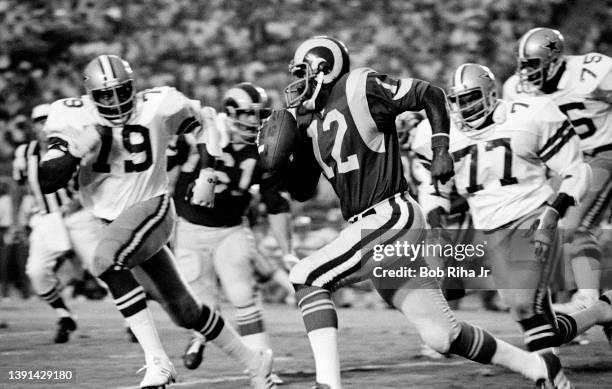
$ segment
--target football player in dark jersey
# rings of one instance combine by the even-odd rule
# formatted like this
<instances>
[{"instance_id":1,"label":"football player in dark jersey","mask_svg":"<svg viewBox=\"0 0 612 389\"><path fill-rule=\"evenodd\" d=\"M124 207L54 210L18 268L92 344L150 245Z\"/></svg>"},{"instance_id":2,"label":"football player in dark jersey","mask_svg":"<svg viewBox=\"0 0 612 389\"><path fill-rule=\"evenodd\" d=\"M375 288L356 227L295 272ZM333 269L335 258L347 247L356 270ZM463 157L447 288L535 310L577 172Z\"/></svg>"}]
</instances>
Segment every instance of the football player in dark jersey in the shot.
<instances>
[{"instance_id":1,"label":"football player in dark jersey","mask_svg":"<svg viewBox=\"0 0 612 389\"><path fill-rule=\"evenodd\" d=\"M223 139L222 154L217 158L215 172L216 178L214 207L207 207L191 204L189 193L191 183L198 177L200 159L193 143L191 153L181 167L174 191L174 198L179 218L177 226L176 249L178 265L184 277L199 298L212 306L217 306L217 276L228 299L236 309L237 330L247 345L254 349L269 349L269 340L264 328L261 304L257 295L256 278L262 277L272 279L292 289L286 271L272 261L266 259L257 249L254 235L243 219L252 197L248 189L258 184L262 200L266 207L272 232L276 238L282 251L285 262L289 262L293 256L291 246L289 202L281 191L279 180L260 166L255 140L260 123L270 114L269 100L264 89L246 82L229 88L223 97L224 114L218 114L217 126L209 127L207 131L219 131L219 140ZM185 367L195 369L201 364L205 340L199 332L195 332L184 356Z\"/></svg>"},{"instance_id":2,"label":"football player in dark jersey","mask_svg":"<svg viewBox=\"0 0 612 389\"><path fill-rule=\"evenodd\" d=\"M316 363L316 388L339 389L341 385L337 338L338 317L329 293L334 290L365 278L373 279L379 293L413 323L424 341L438 352L456 354L481 363L490 363L505 366L541 383L552 383L558 371L558 360L526 352L497 339L482 329L456 320L441 292L435 278L417 277L404 279L400 285L388 280L375 280L374 267L396 266L401 254L391 254L377 263L374 258L375 249L402 242L419 243L425 238L425 218L418 204L406 193L407 187L402 168L395 119L402 112L424 110L433 128L431 176L434 182L447 182L453 174L453 163L448 151L449 116L444 91L426 82L410 78L396 79L365 68L350 70L348 52L344 44L330 37L314 37L304 42L297 48L289 71L299 79L286 88L288 109L271 115L260 131L260 155L265 156L267 150L277 150L272 134L278 131L295 131L297 139L290 158L270 162L270 166L281 174L283 184L297 201L306 201L314 194L321 171L339 196L342 214L350 223L335 240L298 262L290 273ZM427 267L420 256L416 255L412 266ZM295 120L287 120L290 114Z\"/></svg>"}]
</instances>

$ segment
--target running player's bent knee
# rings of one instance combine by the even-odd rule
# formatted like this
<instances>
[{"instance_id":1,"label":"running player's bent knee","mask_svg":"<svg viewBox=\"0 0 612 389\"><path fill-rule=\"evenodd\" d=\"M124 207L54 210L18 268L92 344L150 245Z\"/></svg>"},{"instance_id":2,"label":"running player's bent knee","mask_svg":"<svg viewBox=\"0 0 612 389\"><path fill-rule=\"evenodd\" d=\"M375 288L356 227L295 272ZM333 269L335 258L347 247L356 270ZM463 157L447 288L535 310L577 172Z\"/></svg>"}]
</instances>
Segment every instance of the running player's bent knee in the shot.
<instances>
[{"instance_id":1,"label":"running player's bent knee","mask_svg":"<svg viewBox=\"0 0 612 389\"><path fill-rule=\"evenodd\" d=\"M53 285L45 285L49 283L44 281L48 275L44 268L40 267L32 266L26 266L26 273L30 280L35 291L38 293L44 292L43 289L48 289Z\"/></svg>"},{"instance_id":2,"label":"running player's bent knee","mask_svg":"<svg viewBox=\"0 0 612 389\"><path fill-rule=\"evenodd\" d=\"M113 269L116 266L112 259L112 256L106 254L104 250L100 250L100 244L96 249L94 255L91 272L93 276L97 277L101 277L106 272Z\"/></svg>"},{"instance_id":3,"label":"running player's bent knee","mask_svg":"<svg viewBox=\"0 0 612 389\"><path fill-rule=\"evenodd\" d=\"M601 261L602 253L600 246L596 237L591 232L586 230L583 228L578 228L574 233L571 246L570 253L571 258L584 257L592 258L598 261Z\"/></svg>"},{"instance_id":4,"label":"running player's bent knee","mask_svg":"<svg viewBox=\"0 0 612 389\"><path fill-rule=\"evenodd\" d=\"M417 326L417 330L423 342L436 351L442 354L448 353L455 334L451 327L439 324L439 323L432 322L424 326Z\"/></svg>"}]
</instances>

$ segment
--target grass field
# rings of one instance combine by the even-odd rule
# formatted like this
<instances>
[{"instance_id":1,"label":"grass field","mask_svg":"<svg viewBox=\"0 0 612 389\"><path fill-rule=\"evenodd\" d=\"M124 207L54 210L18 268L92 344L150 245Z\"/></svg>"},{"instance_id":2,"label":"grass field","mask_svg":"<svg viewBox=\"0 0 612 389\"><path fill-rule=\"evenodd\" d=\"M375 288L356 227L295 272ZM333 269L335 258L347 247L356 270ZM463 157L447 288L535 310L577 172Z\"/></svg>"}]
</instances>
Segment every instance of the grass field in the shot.
<instances>
[{"instance_id":1,"label":"grass field","mask_svg":"<svg viewBox=\"0 0 612 389\"><path fill-rule=\"evenodd\" d=\"M0 388L137 388L141 378L136 372L144 362L139 346L127 342L121 317L109 301L72 301L72 306L77 315L80 328L66 345L56 345L52 343L56 320L51 310L38 301L11 301L0 303L0 322L5 322L9 327L0 329ZM446 389L473 388L531 388L532 384L519 376L499 368L480 365L457 358L450 358L435 362L418 357L419 339L398 313L390 310L339 309L341 356L345 388L442 388ZM190 371L183 367L181 358L188 336L186 332L174 326L158 305L151 303L162 339L179 373L178 382L169 388L248 389L248 382L236 364L212 345L207 348L204 362L198 370ZM266 306L266 318L276 356L276 371L287 383L281 387L288 389L310 388L314 381L314 364L298 310L287 306ZM561 355L569 376L578 388L612 388L612 354L599 328L589 331L590 344L583 346L569 346L561 349ZM522 344L517 326L507 314L476 311L476 303L467 301L466 308L457 312L458 317L483 327L511 343ZM8 370L32 370L36 369L71 370L76 377L72 382L52 384L48 381L8 381ZM231 308L224 311L231 316Z\"/></svg>"}]
</instances>

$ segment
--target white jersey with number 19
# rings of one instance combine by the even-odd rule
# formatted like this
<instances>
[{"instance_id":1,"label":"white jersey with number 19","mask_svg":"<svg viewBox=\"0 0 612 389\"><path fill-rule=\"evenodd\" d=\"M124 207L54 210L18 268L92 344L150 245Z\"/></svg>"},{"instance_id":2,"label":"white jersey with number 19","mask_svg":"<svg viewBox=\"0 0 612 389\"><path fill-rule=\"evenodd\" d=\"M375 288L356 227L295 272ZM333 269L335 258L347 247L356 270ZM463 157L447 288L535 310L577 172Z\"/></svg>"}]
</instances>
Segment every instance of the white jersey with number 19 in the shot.
<instances>
[{"instance_id":1,"label":"white jersey with number 19","mask_svg":"<svg viewBox=\"0 0 612 389\"><path fill-rule=\"evenodd\" d=\"M192 131L200 127L200 105L198 101L191 100L172 87L159 87L139 92L135 97L135 109L128 121L124 124L117 124L107 121L98 114L96 107L89 97L61 99L52 104L47 122L44 130L48 138L57 137L65 140L70 144L70 136L88 126L96 126L101 136L101 142L96 154L82 160L79 175L79 186L84 206L90 209L95 216L112 221L133 204L159 196L168 192L168 184L166 170L166 148L173 135Z\"/></svg>"}]
</instances>

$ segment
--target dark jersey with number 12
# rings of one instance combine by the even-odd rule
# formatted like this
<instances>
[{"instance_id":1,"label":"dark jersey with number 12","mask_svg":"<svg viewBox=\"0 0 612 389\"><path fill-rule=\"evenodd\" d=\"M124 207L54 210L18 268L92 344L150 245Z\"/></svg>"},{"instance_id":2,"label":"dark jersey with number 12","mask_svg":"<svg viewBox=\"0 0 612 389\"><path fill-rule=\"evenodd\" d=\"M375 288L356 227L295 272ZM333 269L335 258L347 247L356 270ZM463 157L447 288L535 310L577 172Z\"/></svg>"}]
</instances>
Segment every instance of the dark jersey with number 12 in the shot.
<instances>
[{"instance_id":1,"label":"dark jersey with number 12","mask_svg":"<svg viewBox=\"0 0 612 389\"><path fill-rule=\"evenodd\" d=\"M334 86L323 110L316 113L305 131L312 141L314 154L325 176L330 182L339 198L343 217L347 219L396 194L407 190L408 186L404 176L395 123L396 116L402 112L410 110L417 111L423 109L422 97L429 84L425 82L408 78L397 80L367 68L358 68L341 77ZM297 117L298 124L302 121L303 117L298 117L295 109L291 109L292 114Z\"/></svg>"}]
</instances>

